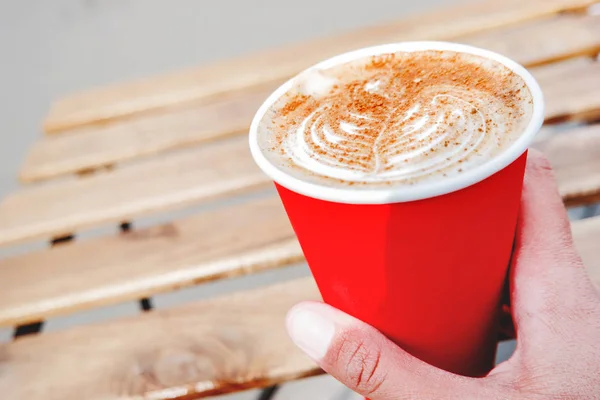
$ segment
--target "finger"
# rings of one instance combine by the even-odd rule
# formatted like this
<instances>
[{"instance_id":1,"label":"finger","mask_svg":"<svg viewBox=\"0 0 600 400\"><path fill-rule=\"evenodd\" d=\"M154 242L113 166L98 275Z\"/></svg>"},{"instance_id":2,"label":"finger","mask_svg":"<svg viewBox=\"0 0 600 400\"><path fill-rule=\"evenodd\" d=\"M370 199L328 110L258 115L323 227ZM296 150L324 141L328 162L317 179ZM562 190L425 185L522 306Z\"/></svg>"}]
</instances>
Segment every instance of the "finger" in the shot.
<instances>
[{"instance_id":1,"label":"finger","mask_svg":"<svg viewBox=\"0 0 600 400\"><path fill-rule=\"evenodd\" d=\"M532 320L531 334L540 333L541 325L560 329L555 320L560 319L567 313L583 311L587 304L592 304L589 297L597 294L575 249L572 238L569 220L555 181L553 172L547 159L539 152L530 150L524 184L520 217L517 234L512 274L512 296L514 317L520 337L528 328L527 322Z\"/></svg>"},{"instance_id":2,"label":"finger","mask_svg":"<svg viewBox=\"0 0 600 400\"><path fill-rule=\"evenodd\" d=\"M290 336L294 342L326 371L351 389L373 400L427 399L436 400L463 398L494 398L494 396L484 396L484 381L455 375L433 367L413 357L401 349L372 327L336 309L321 303L306 302L295 306L288 314L287 325Z\"/></svg>"},{"instance_id":3,"label":"finger","mask_svg":"<svg viewBox=\"0 0 600 400\"><path fill-rule=\"evenodd\" d=\"M573 262L578 260L573 244L569 219L557 186L553 171L549 162L543 154L535 150L530 150L525 177L516 247L518 258L523 268L527 267L527 272L568 267L582 267L581 262Z\"/></svg>"}]
</instances>

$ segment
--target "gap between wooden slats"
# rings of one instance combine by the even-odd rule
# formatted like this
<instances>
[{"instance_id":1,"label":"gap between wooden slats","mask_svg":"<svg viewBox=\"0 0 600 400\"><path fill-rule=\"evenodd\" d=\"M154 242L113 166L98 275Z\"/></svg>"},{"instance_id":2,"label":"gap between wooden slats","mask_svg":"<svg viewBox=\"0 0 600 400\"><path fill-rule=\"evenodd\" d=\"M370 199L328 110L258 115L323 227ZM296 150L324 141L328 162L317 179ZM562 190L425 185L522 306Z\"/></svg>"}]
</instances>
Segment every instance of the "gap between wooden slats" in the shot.
<instances>
[{"instance_id":1,"label":"gap between wooden slats","mask_svg":"<svg viewBox=\"0 0 600 400\"><path fill-rule=\"evenodd\" d=\"M144 297L193 285L203 282L255 272L301 261L302 253L278 199L270 197L196 216L169 224L135 231L118 236L111 236L79 242L72 246L28 254L0 261L3 278L0 282L0 324L8 326L112 303Z\"/></svg>"},{"instance_id":2,"label":"gap between wooden slats","mask_svg":"<svg viewBox=\"0 0 600 400\"><path fill-rule=\"evenodd\" d=\"M28 338L12 343L0 346L0 370L8 372L0 375L0 389L7 398L16 399L72 400L84 398L88 400L132 400L141 398L164 399L188 399L231 392L247 388L264 387L277 383L322 373L314 363L297 349L288 338L283 322L286 312L295 304L304 300L319 300L319 295L311 277L246 292L239 292L226 296L98 325L84 326L57 333ZM596 250L600 239L600 217L573 222L575 242L596 285L600 287L600 253Z\"/></svg>"},{"instance_id":3,"label":"gap between wooden slats","mask_svg":"<svg viewBox=\"0 0 600 400\"><path fill-rule=\"evenodd\" d=\"M473 0L463 4L454 4L446 8L407 19L336 36L297 44L240 57L161 77L150 78L116 86L101 88L65 97L54 105L45 123L46 131L53 132L139 113L209 97L266 83L284 80L306 67L320 60L345 51L376 44L404 40L430 40L449 39L465 34L521 22L554 14L567 10L583 9L597 0L484 0Z\"/></svg>"},{"instance_id":4,"label":"gap between wooden slats","mask_svg":"<svg viewBox=\"0 0 600 400\"><path fill-rule=\"evenodd\" d=\"M97 126L88 126L72 129L69 135L46 135L36 142L28 154L20 173L20 179L25 182L33 182L104 165L111 165L123 161L247 132L251 119L260 105L279 82L232 93L213 102L200 101L158 112L146 114ZM529 67L576 56L597 54L600 50L600 16L576 15L567 14L544 19L506 28L502 28L457 38L458 42L466 43L500 52Z\"/></svg>"},{"instance_id":5,"label":"gap between wooden slats","mask_svg":"<svg viewBox=\"0 0 600 400\"><path fill-rule=\"evenodd\" d=\"M154 308L153 303L151 297L140 297L139 300L139 306L141 311L146 312L151 310ZM119 229L122 234L130 234L133 228L133 223L129 221L125 221L119 225Z\"/></svg>"},{"instance_id":6,"label":"gap between wooden slats","mask_svg":"<svg viewBox=\"0 0 600 400\"><path fill-rule=\"evenodd\" d=\"M39 313L37 316L32 318L24 324L20 321L14 321L16 326L14 330L13 337L15 339L19 339L25 336L41 333L45 325L45 315ZM75 238L75 234L70 234L60 237L56 237L51 240L50 245L52 249L56 249L57 246L61 246L67 244L72 244ZM153 309L152 299L149 297L144 297L139 300L140 309L145 312ZM127 233L131 232L133 226L131 222L122 222L119 227L121 233ZM36 268L38 272L42 272L45 264L44 262L38 262ZM24 273L28 277L37 275L36 279L40 278L34 271L33 275L28 275L26 271L12 271L18 274ZM95 250L86 254L86 259L90 259L89 254L95 254ZM55 271L50 271L46 270L45 273L50 272L53 277ZM29 293L39 295L41 294L34 289L33 293ZM37 280L37 282L44 282L45 285L48 281L41 281ZM58 286L62 289L64 289L59 282ZM74 272L75 274L82 272L81 270ZM5 278L10 274L3 274ZM6 269L1 272L6 272ZM2 270L1 265L0 270Z\"/></svg>"},{"instance_id":7,"label":"gap between wooden slats","mask_svg":"<svg viewBox=\"0 0 600 400\"><path fill-rule=\"evenodd\" d=\"M118 222L155 212L169 210L263 187L270 185L270 181L256 166L250 156L246 137L238 137L210 144L181 153L171 154L79 180L60 182L26 188L9 195L0 205L0 246L34 238L54 236L105 223ZM600 64L589 59L576 59L537 68L533 71L544 89L547 101L547 117L552 120L579 119L597 119L600 115Z\"/></svg>"},{"instance_id":8,"label":"gap between wooden slats","mask_svg":"<svg viewBox=\"0 0 600 400\"><path fill-rule=\"evenodd\" d=\"M279 200L273 196L201 214L169 224L127 233L117 237L110 236L77 243L71 246L28 254L0 261L3 278L0 282L0 325L7 325L27 323L52 316L152 295L216 279L235 276L287 265L302 260L302 254ZM562 133L548 135L534 145L547 153L555 169L561 194L567 204L573 205L600 200L600 124L567 130Z\"/></svg>"},{"instance_id":9,"label":"gap between wooden slats","mask_svg":"<svg viewBox=\"0 0 600 400\"><path fill-rule=\"evenodd\" d=\"M34 321L33 319L25 324L20 324L15 327L13 334L13 339L18 339L25 336L41 333L44 328L44 319L40 317L40 318ZM66 244L72 242L75 236L71 234L61 237L53 238L50 243L51 247L55 248L54 247Z\"/></svg>"}]
</instances>

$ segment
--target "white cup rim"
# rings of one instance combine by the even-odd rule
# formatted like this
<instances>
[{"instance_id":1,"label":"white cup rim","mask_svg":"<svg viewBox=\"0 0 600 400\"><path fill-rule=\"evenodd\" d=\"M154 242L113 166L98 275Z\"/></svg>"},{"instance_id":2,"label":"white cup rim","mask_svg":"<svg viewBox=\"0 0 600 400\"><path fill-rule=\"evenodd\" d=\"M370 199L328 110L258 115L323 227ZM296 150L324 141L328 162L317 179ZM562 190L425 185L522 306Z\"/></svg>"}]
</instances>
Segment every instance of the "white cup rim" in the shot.
<instances>
[{"instance_id":1,"label":"white cup rim","mask_svg":"<svg viewBox=\"0 0 600 400\"><path fill-rule=\"evenodd\" d=\"M387 188L359 189L332 186L304 181L285 172L268 160L260 148L258 141L258 128L265 114L273 104L292 87L297 76L284 83L269 96L258 110L251 124L249 135L250 150L255 161L262 171L278 184L297 193L314 198L333 202L353 204L384 204L414 201L438 196L454 192L473 185L489 177L508 166L522 155L528 148L544 122L544 100L541 88L535 78L523 66L504 56L491 51L467 45L449 42L419 41L394 43L364 48L338 55L316 64L302 72L327 68L365 57L381 54L429 50L452 51L480 56L499 62L510 69L524 80L532 95L533 103L533 111L532 118L522 134L512 145L496 156L484 163L460 174L431 182L423 182L408 186L400 185Z\"/></svg>"}]
</instances>

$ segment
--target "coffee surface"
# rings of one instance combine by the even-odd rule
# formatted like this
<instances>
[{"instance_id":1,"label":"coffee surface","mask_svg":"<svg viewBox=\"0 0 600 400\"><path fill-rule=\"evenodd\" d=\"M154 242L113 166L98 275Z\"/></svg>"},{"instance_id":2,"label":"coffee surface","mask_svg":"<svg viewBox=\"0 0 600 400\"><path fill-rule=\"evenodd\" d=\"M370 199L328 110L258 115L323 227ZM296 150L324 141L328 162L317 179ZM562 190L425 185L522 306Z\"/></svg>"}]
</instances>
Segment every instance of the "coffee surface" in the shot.
<instances>
[{"instance_id":1,"label":"coffee surface","mask_svg":"<svg viewBox=\"0 0 600 400\"><path fill-rule=\"evenodd\" d=\"M310 70L296 77L290 90L273 104L261 121L258 134L259 147L269 161L290 175L305 181L332 186L352 186L358 189L413 184L458 174L488 161L512 144L524 130L532 117L533 107L532 96L523 79L499 62L470 54L447 51L418 51L397 53L368 57L322 70Z\"/></svg>"}]
</instances>

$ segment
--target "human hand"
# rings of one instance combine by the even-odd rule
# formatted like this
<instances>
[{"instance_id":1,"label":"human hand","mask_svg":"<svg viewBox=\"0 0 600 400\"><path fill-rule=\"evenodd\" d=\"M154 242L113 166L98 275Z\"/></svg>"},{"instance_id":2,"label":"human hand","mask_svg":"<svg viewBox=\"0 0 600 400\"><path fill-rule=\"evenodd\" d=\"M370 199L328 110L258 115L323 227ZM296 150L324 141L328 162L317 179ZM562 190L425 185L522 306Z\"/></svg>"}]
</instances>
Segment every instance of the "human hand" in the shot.
<instances>
[{"instance_id":1,"label":"human hand","mask_svg":"<svg viewBox=\"0 0 600 400\"><path fill-rule=\"evenodd\" d=\"M307 302L295 306L288 314L287 325L292 340L327 372L355 391L374 400L422 400L468 399L505 400L600 399L600 295L592 283L573 245L568 218L561 199L548 161L533 149L529 154L511 278L511 297L514 323L518 338L516 351L509 360L499 365L484 378L470 378L456 375L431 366L408 354L370 326L336 309L321 303Z\"/></svg>"}]
</instances>

